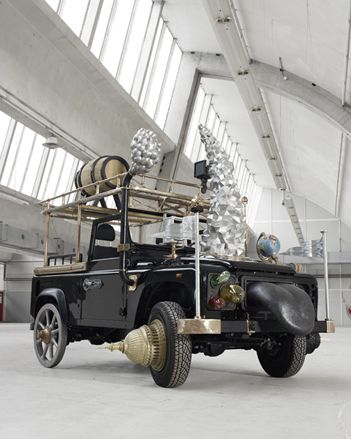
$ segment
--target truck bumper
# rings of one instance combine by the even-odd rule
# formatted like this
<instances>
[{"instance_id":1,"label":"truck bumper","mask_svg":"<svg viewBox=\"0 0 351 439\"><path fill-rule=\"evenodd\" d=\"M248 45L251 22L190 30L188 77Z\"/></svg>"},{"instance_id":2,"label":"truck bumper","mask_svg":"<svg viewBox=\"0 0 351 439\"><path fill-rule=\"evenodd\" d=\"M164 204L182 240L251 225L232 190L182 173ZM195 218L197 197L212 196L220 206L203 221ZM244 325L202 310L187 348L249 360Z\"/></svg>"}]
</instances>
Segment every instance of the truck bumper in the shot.
<instances>
[{"instance_id":1,"label":"truck bumper","mask_svg":"<svg viewBox=\"0 0 351 439\"><path fill-rule=\"evenodd\" d=\"M195 319L179 319L177 325L177 333L185 335L206 334L244 333L248 334L261 333L276 333L287 332L285 328L282 327L275 321L241 320L242 321L222 321L218 319ZM324 320L322 321L315 321L312 333L334 333L335 329L334 320Z\"/></svg>"}]
</instances>

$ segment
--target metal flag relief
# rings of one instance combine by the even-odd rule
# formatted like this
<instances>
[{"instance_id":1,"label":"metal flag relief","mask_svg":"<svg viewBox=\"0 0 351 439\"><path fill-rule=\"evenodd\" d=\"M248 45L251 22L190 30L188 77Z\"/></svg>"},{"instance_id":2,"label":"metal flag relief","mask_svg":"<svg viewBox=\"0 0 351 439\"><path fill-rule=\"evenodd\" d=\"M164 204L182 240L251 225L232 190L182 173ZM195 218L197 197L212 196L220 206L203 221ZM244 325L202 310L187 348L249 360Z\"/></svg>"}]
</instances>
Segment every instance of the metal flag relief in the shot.
<instances>
[{"instance_id":1,"label":"metal flag relief","mask_svg":"<svg viewBox=\"0 0 351 439\"><path fill-rule=\"evenodd\" d=\"M134 136L131 145L131 165L130 172L132 175L139 174L145 174L149 172L155 164L156 165L159 161L161 152L160 143L159 143L155 133L150 129L140 128Z\"/></svg>"},{"instance_id":2,"label":"metal flag relief","mask_svg":"<svg viewBox=\"0 0 351 439\"><path fill-rule=\"evenodd\" d=\"M229 156L225 151L218 141L206 127L199 125L199 129L201 140L204 145L209 164L210 186L210 207L207 219L207 229L204 231L201 244L202 250L216 256L227 257L237 257L245 255L245 244L247 227L245 219L245 206L242 201L237 182L234 176L234 165L230 160Z\"/></svg>"}]
</instances>

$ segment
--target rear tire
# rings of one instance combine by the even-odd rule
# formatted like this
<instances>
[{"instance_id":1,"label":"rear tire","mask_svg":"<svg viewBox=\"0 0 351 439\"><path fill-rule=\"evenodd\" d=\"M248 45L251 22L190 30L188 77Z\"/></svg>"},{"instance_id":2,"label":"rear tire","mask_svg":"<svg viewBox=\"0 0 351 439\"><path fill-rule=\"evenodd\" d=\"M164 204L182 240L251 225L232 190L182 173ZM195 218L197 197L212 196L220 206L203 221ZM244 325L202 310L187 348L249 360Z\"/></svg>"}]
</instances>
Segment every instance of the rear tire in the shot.
<instances>
[{"instance_id":1,"label":"rear tire","mask_svg":"<svg viewBox=\"0 0 351 439\"><path fill-rule=\"evenodd\" d=\"M273 377L290 377L298 373L303 366L306 354L306 336L298 336L286 335L281 337L277 341L277 345L270 350L267 349L257 352L258 358L261 365L267 374Z\"/></svg>"},{"instance_id":2,"label":"rear tire","mask_svg":"<svg viewBox=\"0 0 351 439\"><path fill-rule=\"evenodd\" d=\"M34 325L34 349L39 362L45 367L52 368L58 365L63 358L67 344L68 334L67 325L63 322L58 309L53 303L45 303L39 310L36 317Z\"/></svg>"},{"instance_id":3,"label":"rear tire","mask_svg":"<svg viewBox=\"0 0 351 439\"><path fill-rule=\"evenodd\" d=\"M149 318L149 324L157 320L161 322L164 328L165 338L165 358L164 363L161 369L150 367L151 374L156 384L162 387L170 388L179 386L185 382L189 373L191 365L192 345L191 338L187 335L181 335L177 334L177 320L186 317L183 309L175 302L166 301L157 303L152 309Z\"/></svg>"}]
</instances>

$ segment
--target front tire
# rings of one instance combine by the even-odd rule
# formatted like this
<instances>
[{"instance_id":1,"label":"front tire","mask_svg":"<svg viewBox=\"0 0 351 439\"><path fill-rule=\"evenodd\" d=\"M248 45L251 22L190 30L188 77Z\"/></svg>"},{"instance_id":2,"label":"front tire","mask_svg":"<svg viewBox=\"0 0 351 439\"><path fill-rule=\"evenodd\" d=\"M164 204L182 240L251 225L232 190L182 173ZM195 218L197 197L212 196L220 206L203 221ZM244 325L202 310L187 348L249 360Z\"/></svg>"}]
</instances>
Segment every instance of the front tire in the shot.
<instances>
[{"instance_id":1,"label":"front tire","mask_svg":"<svg viewBox=\"0 0 351 439\"><path fill-rule=\"evenodd\" d=\"M57 307L51 303L45 303L39 310L36 317L34 325L34 349L39 362L45 367L52 368L58 365L62 359L64 355L67 343L68 334L67 325L63 322Z\"/></svg>"},{"instance_id":2,"label":"front tire","mask_svg":"<svg viewBox=\"0 0 351 439\"><path fill-rule=\"evenodd\" d=\"M191 365L192 345L191 338L187 335L181 335L177 334L177 320L185 318L185 314L180 305L174 302L167 301L157 303L152 309L149 318L149 323L160 321L164 330L165 339L164 348L165 352L163 364L158 367L150 367L151 374L156 384L162 387L170 388L179 386L185 382L189 373Z\"/></svg>"},{"instance_id":3,"label":"front tire","mask_svg":"<svg viewBox=\"0 0 351 439\"><path fill-rule=\"evenodd\" d=\"M266 349L257 352L259 361L262 367L267 374L273 377L290 377L298 373L304 364L306 353L307 344L306 343L306 337L302 336L285 335L279 338L276 345L271 349Z\"/></svg>"}]
</instances>

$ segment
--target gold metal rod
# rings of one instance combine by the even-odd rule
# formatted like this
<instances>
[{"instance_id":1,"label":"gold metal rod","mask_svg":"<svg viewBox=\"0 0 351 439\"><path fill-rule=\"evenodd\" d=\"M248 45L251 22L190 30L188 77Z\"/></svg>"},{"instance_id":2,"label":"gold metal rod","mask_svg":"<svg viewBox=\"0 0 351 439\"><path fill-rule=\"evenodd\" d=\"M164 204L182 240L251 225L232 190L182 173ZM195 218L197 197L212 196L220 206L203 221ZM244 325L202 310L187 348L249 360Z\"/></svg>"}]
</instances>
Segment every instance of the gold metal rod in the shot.
<instances>
[{"instance_id":1,"label":"gold metal rod","mask_svg":"<svg viewBox=\"0 0 351 439\"><path fill-rule=\"evenodd\" d=\"M81 224L82 216L81 205L78 206L77 215L77 229L76 248L76 263L79 263L80 261L80 250L81 232Z\"/></svg>"},{"instance_id":2,"label":"gold metal rod","mask_svg":"<svg viewBox=\"0 0 351 439\"><path fill-rule=\"evenodd\" d=\"M83 190L81 189L86 189L92 187L92 186L97 187L95 186L102 184L100 183L108 182L112 180L117 180L121 177L125 176L128 173L121 173L123 174L118 174L114 176L110 177L106 179L100 180L96 182L88 184L89 185L82 186L71 191L58 195L54 197L43 200L38 203L40 205L46 204L47 202L52 201L63 196L69 195L80 192Z\"/></svg>"},{"instance_id":3,"label":"gold metal rod","mask_svg":"<svg viewBox=\"0 0 351 439\"><path fill-rule=\"evenodd\" d=\"M150 179L172 183L174 184L187 186L192 187L199 189L200 189L200 185L193 183L176 180L169 179L162 177L155 176L149 175L145 175L145 178Z\"/></svg>"},{"instance_id":4,"label":"gold metal rod","mask_svg":"<svg viewBox=\"0 0 351 439\"><path fill-rule=\"evenodd\" d=\"M133 187L129 189L132 197L139 198L144 198L157 201L162 200L168 203L176 203L180 205L187 206L193 201L193 197L185 195L173 193L169 193L150 189L144 187L140 187L136 188ZM107 196L113 195L121 192L124 187L118 187L120 188L113 189L109 191L87 197L79 198L79 199L62 206L56 206L45 209L42 213L50 213L64 209L62 208L72 207L103 198ZM204 207L206 208L210 207L208 202L204 202Z\"/></svg>"},{"instance_id":5,"label":"gold metal rod","mask_svg":"<svg viewBox=\"0 0 351 439\"><path fill-rule=\"evenodd\" d=\"M49 237L50 219L50 214L47 214L46 217L45 229L44 246L44 266L48 266L48 251Z\"/></svg>"},{"instance_id":6,"label":"gold metal rod","mask_svg":"<svg viewBox=\"0 0 351 439\"><path fill-rule=\"evenodd\" d=\"M55 200L61 197L77 193L82 190L97 186L103 184L101 183L109 182L112 180L119 180L128 173L121 173L123 174L118 174L108 178L80 187L68 192L58 195L57 196L40 201L38 204L42 205L47 203L47 202ZM194 188L199 189L200 185L188 182L181 181L168 179L163 177L159 177L150 175L141 175L141 183L142 185L145 179L149 179L158 181L162 181L170 183L173 185L180 185ZM110 192L110 191L103 193L106 194Z\"/></svg>"}]
</instances>

